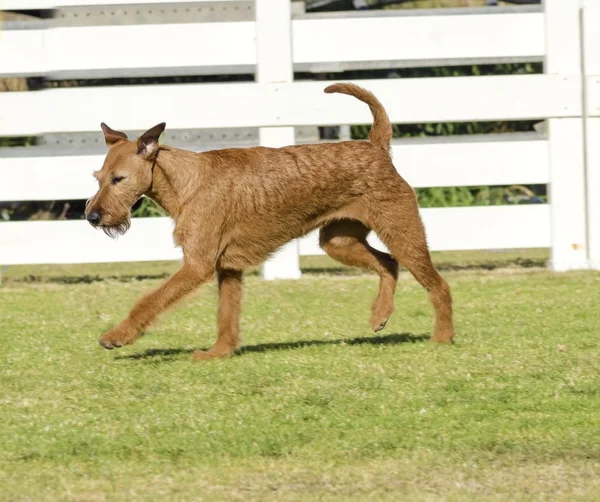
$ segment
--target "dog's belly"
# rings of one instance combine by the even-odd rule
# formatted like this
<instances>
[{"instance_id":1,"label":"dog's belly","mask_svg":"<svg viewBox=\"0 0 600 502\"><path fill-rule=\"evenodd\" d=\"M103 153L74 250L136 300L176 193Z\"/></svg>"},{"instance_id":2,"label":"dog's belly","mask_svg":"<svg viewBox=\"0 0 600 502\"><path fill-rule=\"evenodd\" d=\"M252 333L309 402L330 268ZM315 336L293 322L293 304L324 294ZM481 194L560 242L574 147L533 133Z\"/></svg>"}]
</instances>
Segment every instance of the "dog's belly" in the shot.
<instances>
[{"instance_id":1,"label":"dog's belly","mask_svg":"<svg viewBox=\"0 0 600 502\"><path fill-rule=\"evenodd\" d=\"M240 270L259 265L280 248L289 242L305 235L316 229L324 226L329 222L343 218L363 221L364 209L359 200L355 200L339 208L333 208L308 214L303 214L299 211L292 216L283 214L278 218L247 219L236 226L228 235L224 236L225 247L219 260L220 267Z\"/></svg>"},{"instance_id":2,"label":"dog's belly","mask_svg":"<svg viewBox=\"0 0 600 502\"><path fill-rule=\"evenodd\" d=\"M234 239L231 239L222 253L219 260L219 265L223 268L242 270L246 268L259 265L264 262L267 258L281 247L295 238L299 237L313 229L309 227L307 231L301 231L304 229L293 229L289 228L284 231L266 234L258 232L250 235L247 234Z\"/></svg>"}]
</instances>

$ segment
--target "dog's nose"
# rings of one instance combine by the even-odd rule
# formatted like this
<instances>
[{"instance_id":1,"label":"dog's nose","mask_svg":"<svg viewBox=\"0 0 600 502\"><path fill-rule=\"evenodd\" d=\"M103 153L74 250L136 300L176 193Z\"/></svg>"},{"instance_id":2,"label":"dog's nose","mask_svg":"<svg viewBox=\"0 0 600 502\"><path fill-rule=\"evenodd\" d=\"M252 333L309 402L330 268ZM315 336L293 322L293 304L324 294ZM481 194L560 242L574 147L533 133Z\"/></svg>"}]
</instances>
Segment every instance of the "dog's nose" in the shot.
<instances>
[{"instance_id":1,"label":"dog's nose","mask_svg":"<svg viewBox=\"0 0 600 502\"><path fill-rule=\"evenodd\" d=\"M98 211L93 211L87 215L87 221L93 225L96 225L100 223L102 216L102 214Z\"/></svg>"}]
</instances>

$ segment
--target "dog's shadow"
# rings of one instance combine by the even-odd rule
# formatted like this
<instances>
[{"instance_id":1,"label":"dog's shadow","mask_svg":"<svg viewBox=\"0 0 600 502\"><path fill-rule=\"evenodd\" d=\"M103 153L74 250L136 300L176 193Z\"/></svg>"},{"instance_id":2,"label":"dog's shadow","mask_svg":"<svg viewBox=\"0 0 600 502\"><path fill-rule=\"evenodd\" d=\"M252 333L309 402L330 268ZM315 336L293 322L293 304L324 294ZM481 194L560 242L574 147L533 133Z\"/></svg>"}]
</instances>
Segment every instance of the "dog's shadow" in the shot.
<instances>
[{"instance_id":1,"label":"dog's shadow","mask_svg":"<svg viewBox=\"0 0 600 502\"><path fill-rule=\"evenodd\" d=\"M360 345L364 344L375 345L392 345L412 343L421 343L428 340L431 336L426 334L418 335L410 333L398 333L383 336L359 337L348 339L320 340L304 340L293 342L289 342L267 343L243 346L237 353L238 356L250 353L260 353L270 351L301 349L306 347L328 345ZM172 349L148 349L142 352L114 357L118 360L143 360L166 361L173 360L183 354L192 354L197 349L185 348L174 348Z\"/></svg>"}]
</instances>

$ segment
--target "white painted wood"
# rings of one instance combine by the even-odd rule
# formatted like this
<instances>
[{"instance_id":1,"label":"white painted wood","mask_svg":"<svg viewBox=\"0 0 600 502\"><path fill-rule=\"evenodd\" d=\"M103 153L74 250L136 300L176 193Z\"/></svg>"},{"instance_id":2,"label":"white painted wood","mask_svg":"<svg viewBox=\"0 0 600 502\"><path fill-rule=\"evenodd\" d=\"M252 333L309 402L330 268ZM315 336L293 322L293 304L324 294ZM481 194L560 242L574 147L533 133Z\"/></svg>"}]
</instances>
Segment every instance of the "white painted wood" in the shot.
<instances>
[{"instance_id":1,"label":"white painted wood","mask_svg":"<svg viewBox=\"0 0 600 502\"><path fill-rule=\"evenodd\" d=\"M257 61L254 46L254 22L173 24L66 27L43 30L11 30L3 33L3 42L0 46L0 70L3 75L24 75L71 71L162 68L193 68L208 66L254 65ZM407 61L519 57L541 57L544 53L543 15L539 13L517 14L408 17L331 18L301 19L293 21L293 59L295 63L318 63L401 60ZM152 51L127 51L131 39L139 46L153 47ZM291 47L287 44L277 48L284 51ZM282 22L277 29L287 26Z\"/></svg>"},{"instance_id":2,"label":"white painted wood","mask_svg":"<svg viewBox=\"0 0 600 502\"><path fill-rule=\"evenodd\" d=\"M541 140L485 141L483 136L479 141L459 140L436 143L427 141L417 142L394 142L392 148L392 157L397 170L413 187L436 187L527 184L543 184L549 182L547 143Z\"/></svg>"},{"instance_id":3,"label":"white painted wood","mask_svg":"<svg viewBox=\"0 0 600 502\"><path fill-rule=\"evenodd\" d=\"M414 187L430 187L527 184L543 184L549 182L548 161L548 151L546 142L541 140L483 141L432 143L428 141L395 143L392 147L393 162L401 175ZM102 166L105 155L82 155L60 156L0 158L0 201L45 200L67 200L86 199L96 191L97 184L91 173ZM295 141L288 128L262 128L261 143L284 146Z\"/></svg>"},{"instance_id":4,"label":"white painted wood","mask_svg":"<svg viewBox=\"0 0 600 502\"><path fill-rule=\"evenodd\" d=\"M299 244L298 240L293 240L285 245L269 258L262 266L262 277L266 280L289 279L299 279L302 275L299 263Z\"/></svg>"},{"instance_id":5,"label":"white painted wood","mask_svg":"<svg viewBox=\"0 0 600 502\"><path fill-rule=\"evenodd\" d=\"M253 65L257 62L254 46L255 22L224 23L178 24L66 27L43 30L9 30L2 33L0 48L0 75L39 75L65 71L78 72L100 70L190 68ZM139 47L152 47L152 50L128 50L133 39ZM162 40L159 45L155 40Z\"/></svg>"},{"instance_id":6,"label":"white painted wood","mask_svg":"<svg viewBox=\"0 0 600 502\"><path fill-rule=\"evenodd\" d=\"M61 131L67 132L96 131L101 120L115 128L130 130L144 129L160 121L166 121L169 128L255 127L342 124L370 124L372 120L368 106L349 96L324 94L323 89L331 82L296 82L284 84L247 83L141 86L58 89L30 93L0 93L0 136L29 135ZM551 117L573 117L581 115L581 76L513 75L509 76L371 80L355 82L372 90L384 104L392 121L399 123L521 119ZM36 120L31 120L27 111L35 112Z\"/></svg>"},{"instance_id":7,"label":"white painted wood","mask_svg":"<svg viewBox=\"0 0 600 502\"><path fill-rule=\"evenodd\" d=\"M425 208L420 210L428 237L429 246L431 251L454 250L478 250L536 248L545 248L550 246L550 212L548 204L534 205L500 206L450 208ZM314 232L300 240L300 252L301 256L324 254L318 244L318 232ZM370 234L368 240L372 246L384 251L388 250L375 234Z\"/></svg>"},{"instance_id":8,"label":"white painted wood","mask_svg":"<svg viewBox=\"0 0 600 502\"><path fill-rule=\"evenodd\" d=\"M270 0L256 0L255 4L256 12L256 38L257 82L269 85L283 83L289 85L293 79L291 16L291 2L274 2ZM262 269L263 278L267 280L282 279L298 279L301 275L297 241L292 241L282 248L265 262ZM294 144L295 140L294 127L261 127L259 131L260 146L279 147ZM276 88L270 94L278 94Z\"/></svg>"},{"instance_id":9,"label":"white painted wood","mask_svg":"<svg viewBox=\"0 0 600 502\"><path fill-rule=\"evenodd\" d=\"M554 116L576 116L581 114L581 101L573 96L580 88L580 77L552 77L541 75L512 75L495 77L461 77L439 78L397 79L362 81L355 82L372 91L381 100L393 123L411 123L445 121L519 119ZM327 82L304 82L281 87L278 106L281 110L279 122L285 124L292 121L295 125L330 124L369 124L373 121L367 106L352 97L339 94L329 95L322 92L323 87Z\"/></svg>"},{"instance_id":10,"label":"white painted wood","mask_svg":"<svg viewBox=\"0 0 600 502\"><path fill-rule=\"evenodd\" d=\"M6 30L0 32L0 76L16 76L43 75L48 71L46 59L42 56L45 54L45 38L48 32L44 30Z\"/></svg>"},{"instance_id":11,"label":"white painted wood","mask_svg":"<svg viewBox=\"0 0 600 502\"><path fill-rule=\"evenodd\" d=\"M580 28L580 19L579 0L542 0L544 5L546 42L545 73L550 74L570 75L581 73Z\"/></svg>"},{"instance_id":12,"label":"white painted wood","mask_svg":"<svg viewBox=\"0 0 600 502\"><path fill-rule=\"evenodd\" d=\"M600 2L596 2L592 6L585 8L582 15L583 45L584 49L583 54L583 61L586 75L600 75L600 50L596 49L600 46Z\"/></svg>"},{"instance_id":13,"label":"white painted wood","mask_svg":"<svg viewBox=\"0 0 600 502\"><path fill-rule=\"evenodd\" d=\"M0 0L0 11L4 10L29 9L50 9L55 7L55 0Z\"/></svg>"},{"instance_id":14,"label":"white painted wood","mask_svg":"<svg viewBox=\"0 0 600 502\"><path fill-rule=\"evenodd\" d=\"M550 170L549 198L552 224L552 249L550 266L557 271L562 271L587 268L587 250L584 159L583 148L583 124L581 119L555 119L549 121L549 148Z\"/></svg>"},{"instance_id":15,"label":"white painted wood","mask_svg":"<svg viewBox=\"0 0 600 502\"><path fill-rule=\"evenodd\" d=\"M414 16L347 18L333 18L299 19L293 21L294 49L294 63L321 63L361 61L391 61L395 60L414 61L433 59L464 59L518 57L540 57L544 55L544 21L542 13L525 13L521 14L509 14Z\"/></svg>"},{"instance_id":16,"label":"white painted wood","mask_svg":"<svg viewBox=\"0 0 600 502\"><path fill-rule=\"evenodd\" d=\"M600 270L600 117L587 118L586 130L587 140L587 174L586 178L587 198L587 217L588 239L588 257L590 269Z\"/></svg>"},{"instance_id":17,"label":"white painted wood","mask_svg":"<svg viewBox=\"0 0 600 502\"><path fill-rule=\"evenodd\" d=\"M172 236L173 224L169 218L142 218L134 220L129 232L117 240L112 240L101 231L94 229L84 220L60 221L8 222L0 224L0 264L5 265L17 264L123 262L134 261L174 260L182 258L181 251L174 245Z\"/></svg>"},{"instance_id":18,"label":"white painted wood","mask_svg":"<svg viewBox=\"0 0 600 502\"><path fill-rule=\"evenodd\" d=\"M550 265L554 270L561 271L588 267L585 192L584 123L581 117L576 118L551 118L548 122L548 141L550 168L549 198L551 214L551 240L552 246ZM563 75L565 79L575 74L580 75L582 70L580 45L581 41L579 0L544 0L546 36L546 48L545 73L555 75ZM572 90L573 98L581 99L581 91Z\"/></svg>"},{"instance_id":19,"label":"white painted wood","mask_svg":"<svg viewBox=\"0 0 600 502\"><path fill-rule=\"evenodd\" d=\"M587 216L588 260L590 268L600 270L600 128L600 0L586 0L582 15L583 45L583 57L585 78L584 97L586 104L585 128L586 140L586 191L587 197L586 204Z\"/></svg>"},{"instance_id":20,"label":"white painted wood","mask_svg":"<svg viewBox=\"0 0 600 502\"><path fill-rule=\"evenodd\" d=\"M264 146L274 148L284 147L295 143L295 133L293 127L264 127L259 129L259 142L260 146Z\"/></svg>"},{"instance_id":21,"label":"white painted wood","mask_svg":"<svg viewBox=\"0 0 600 502\"><path fill-rule=\"evenodd\" d=\"M596 75L589 75L585 77L585 92L586 102L585 111L587 117L596 117L600 116L600 74Z\"/></svg>"},{"instance_id":22,"label":"white painted wood","mask_svg":"<svg viewBox=\"0 0 600 502\"><path fill-rule=\"evenodd\" d=\"M97 182L91 174L102 167L104 156L92 155L94 156L72 156L5 158L0 157L0 201L70 200L87 199L93 195L98 187Z\"/></svg>"},{"instance_id":23,"label":"white painted wood","mask_svg":"<svg viewBox=\"0 0 600 502\"><path fill-rule=\"evenodd\" d=\"M251 127L263 122L261 114L268 100L267 87L252 83L234 84L139 86L57 89L35 92L15 93L0 93L0 135L17 135L40 134L46 132L65 132L98 131L100 122L104 121L112 127L124 130L143 130L161 121L167 121L167 127L176 128L230 127L233 122ZM36 114L37 120L32 121L26 111Z\"/></svg>"},{"instance_id":24,"label":"white painted wood","mask_svg":"<svg viewBox=\"0 0 600 502\"><path fill-rule=\"evenodd\" d=\"M56 28L49 30L46 42L46 55L50 71L70 71L151 68L195 68L205 66L213 67L243 65L253 65L256 61L254 44L255 28L254 22L217 22L197 24L166 24L123 26L103 26ZM131 40L135 40L136 46L152 48L149 50L130 50Z\"/></svg>"},{"instance_id":25,"label":"white painted wood","mask_svg":"<svg viewBox=\"0 0 600 502\"><path fill-rule=\"evenodd\" d=\"M175 260L181 259L181 251L174 246L172 236L173 223L169 218L138 218L133 220L129 233L114 241L93 228L85 221L56 221L12 222L0 224L0 265L54 263L79 263ZM550 218L548 205L533 205L529 206L507 206L423 209L422 214L429 237L430 249L435 250L504 249L546 247L550 245ZM299 251L301 255L321 254L316 233L299 240ZM381 249L385 249L377 238L370 237L371 243ZM282 252L293 255L298 251L290 247Z\"/></svg>"},{"instance_id":26,"label":"white painted wood","mask_svg":"<svg viewBox=\"0 0 600 502\"><path fill-rule=\"evenodd\" d=\"M87 6L118 5L157 4L182 3L181 0L0 0L0 10L17 10L52 9L60 7ZM235 0L193 0L193 3L197 3L212 2L216 1L220 2L237 1Z\"/></svg>"},{"instance_id":27,"label":"white painted wood","mask_svg":"<svg viewBox=\"0 0 600 502\"><path fill-rule=\"evenodd\" d=\"M257 79L258 83L287 83L292 81L293 77L292 52L291 18L291 2L274 2L270 0L255 0L256 16L256 41Z\"/></svg>"}]
</instances>

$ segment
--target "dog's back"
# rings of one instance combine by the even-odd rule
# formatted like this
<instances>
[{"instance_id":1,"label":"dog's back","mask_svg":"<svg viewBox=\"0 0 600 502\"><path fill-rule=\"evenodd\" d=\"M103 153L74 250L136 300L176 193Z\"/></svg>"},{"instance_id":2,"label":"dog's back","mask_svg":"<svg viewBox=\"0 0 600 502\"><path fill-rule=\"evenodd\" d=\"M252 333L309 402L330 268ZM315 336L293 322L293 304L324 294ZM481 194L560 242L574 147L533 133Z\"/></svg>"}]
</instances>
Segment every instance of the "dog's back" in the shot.
<instances>
[{"instance_id":1,"label":"dog's back","mask_svg":"<svg viewBox=\"0 0 600 502\"><path fill-rule=\"evenodd\" d=\"M341 83L328 86L324 93L341 93L353 96L367 104L374 115L368 141L351 141L288 146L281 148L268 148L262 147L220 150L201 154L206 162L220 179L229 178L228 189L242 197L238 205L246 212L295 212L302 208L316 215L321 212L318 208L311 208L317 202L325 211L340 208L357 198L379 188L391 189L404 183L392 164L389 151L392 134L392 125L382 103L369 91L351 83ZM250 200L245 205L244 196Z\"/></svg>"}]
</instances>

